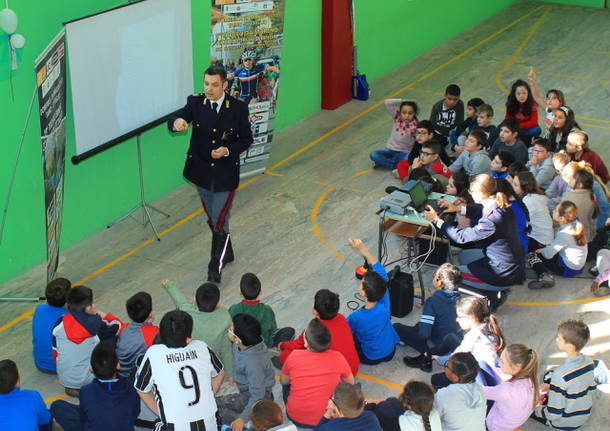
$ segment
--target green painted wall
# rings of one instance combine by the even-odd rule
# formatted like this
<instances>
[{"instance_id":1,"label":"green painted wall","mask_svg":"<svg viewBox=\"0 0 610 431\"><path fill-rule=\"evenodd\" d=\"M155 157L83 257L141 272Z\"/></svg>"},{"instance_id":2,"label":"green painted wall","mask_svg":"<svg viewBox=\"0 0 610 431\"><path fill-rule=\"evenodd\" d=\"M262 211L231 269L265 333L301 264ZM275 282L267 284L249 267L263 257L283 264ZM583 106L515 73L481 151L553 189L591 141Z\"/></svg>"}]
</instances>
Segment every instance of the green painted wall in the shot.
<instances>
[{"instance_id":1,"label":"green painted wall","mask_svg":"<svg viewBox=\"0 0 610 431\"><path fill-rule=\"evenodd\" d=\"M374 79L405 63L425 51L451 38L470 27L513 3L517 0L386 0L382 1L354 0L355 8L356 26L355 42L358 47L358 66L361 73L366 73L369 82Z\"/></svg>"},{"instance_id":2,"label":"green painted wall","mask_svg":"<svg viewBox=\"0 0 610 431\"><path fill-rule=\"evenodd\" d=\"M551 3L566 4L580 6L592 7L603 8L605 4L605 0L539 0L546 3Z\"/></svg>"},{"instance_id":3,"label":"green painted wall","mask_svg":"<svg viewBox=\"0 0 610 431\"><path fill-rule=\"evenodd\" d=\"M5 202L8 182L17 151L19 139L35 83L33 68L33 61L61 28L61 23L122 4L116 0L66 0L52 1L10 0L10 6L19 16L18 32L26 37L26 46L21 50L20 67L13 75L15 101L11 101L9 79L9 57L4 38L0 40L0 141L2 151L0 162L0 206ZM76 166L66 162L64 215L61 247L65 249L102 229L110 222L123 215L139 202L139 193L135 141L131 140L97 155ZM18 169L3 239L0 245L0 284L46 259L46 248L39 122L37 116L37 101L28 129ZM281 129L319 110L321 7L319 1L287 0L285 22L286 28L282 74L293 78L282 82L277 126ZM163 125L143 134L142 138L147 200L152 201L184 184L180 174L188 137L171 137ZM200 73L207 65L209 49L209 0L193 0L194 81L197 92L201 89ZM67 161L74 153L74 142L71 107L68 107L68 130L66 155Z\"/></svg>"}]
</instances>

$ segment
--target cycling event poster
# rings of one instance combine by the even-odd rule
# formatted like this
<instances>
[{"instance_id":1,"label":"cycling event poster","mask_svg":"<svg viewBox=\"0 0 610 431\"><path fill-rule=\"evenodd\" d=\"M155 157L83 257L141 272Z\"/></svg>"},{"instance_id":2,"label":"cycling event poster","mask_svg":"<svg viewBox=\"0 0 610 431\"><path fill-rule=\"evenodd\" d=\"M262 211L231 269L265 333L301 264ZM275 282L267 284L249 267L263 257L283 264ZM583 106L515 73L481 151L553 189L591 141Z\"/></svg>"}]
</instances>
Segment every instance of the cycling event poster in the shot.
<instances>
[{"instance_id":1,"label":"cycling event poster","mask_svg":"<svg viewBox=\"0 0 610 431\"><path fill-rule=\"evenodd\" d=\"M242 177L263 172L269 157L277 106L278 89L280 78L280 63L283 32L285 0L211 0L212 5L211 54L211 61L224 67L227 71L229 83L228 88L231 94L249 104L250 120L254 138L253 145L241 155Z\"/></svg>"}]
</instances>

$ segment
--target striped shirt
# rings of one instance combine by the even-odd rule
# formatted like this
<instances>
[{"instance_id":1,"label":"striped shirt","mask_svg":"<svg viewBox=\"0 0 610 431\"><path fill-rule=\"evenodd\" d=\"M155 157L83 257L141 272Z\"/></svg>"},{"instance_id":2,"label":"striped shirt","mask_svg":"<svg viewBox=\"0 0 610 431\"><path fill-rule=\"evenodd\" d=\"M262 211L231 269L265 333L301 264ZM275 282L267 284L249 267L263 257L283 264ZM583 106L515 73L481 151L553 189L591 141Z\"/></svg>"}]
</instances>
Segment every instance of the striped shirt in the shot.
<instances>
[{"instance_id":1,"label":"striped shirt","mask_svg":"<svg viewBox=\"0 0 610 431\"><path fill-rule=\"evenodd\" d=\"M568 358L564 363L545 376L545 382L550 384L547 405L537 408L537 416L541 416L547 419L549 425L558 430L578 430L587 420L591 413L593 392L596 388L595 365L592 359L582 354L574 358Z\"/></svg>"}]
</instances>

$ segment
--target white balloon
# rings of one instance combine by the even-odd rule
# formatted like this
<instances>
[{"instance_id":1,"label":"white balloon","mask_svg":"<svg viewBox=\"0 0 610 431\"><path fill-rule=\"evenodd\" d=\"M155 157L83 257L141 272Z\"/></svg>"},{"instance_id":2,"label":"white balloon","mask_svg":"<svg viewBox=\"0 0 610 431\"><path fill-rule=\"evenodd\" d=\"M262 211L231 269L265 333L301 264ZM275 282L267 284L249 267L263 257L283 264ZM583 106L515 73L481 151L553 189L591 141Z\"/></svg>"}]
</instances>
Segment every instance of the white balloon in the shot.
<instances>
[{"instance_id":1,"label":"white balloon","mask_svg":"<svg viewBox=\"0 0 610 431\"><path fill-rule=\"evenodd\" d=\"M15 32L17 28L18 20L17 16L13 10L7 8L0 10L0 28L6 33L10 34Z\"/></svg>"},{"instance_id":2,"label":"white balloon","mask_svg":"<svg viewBox=\"0 0 610 431\"><path fill-rule=\"evenodd\" d=\"M12 48L17 49L22 48L25 44L26 41L23 35L15 33L10 38L10 43L12 47Z\"/></svg>"}]
</instances>

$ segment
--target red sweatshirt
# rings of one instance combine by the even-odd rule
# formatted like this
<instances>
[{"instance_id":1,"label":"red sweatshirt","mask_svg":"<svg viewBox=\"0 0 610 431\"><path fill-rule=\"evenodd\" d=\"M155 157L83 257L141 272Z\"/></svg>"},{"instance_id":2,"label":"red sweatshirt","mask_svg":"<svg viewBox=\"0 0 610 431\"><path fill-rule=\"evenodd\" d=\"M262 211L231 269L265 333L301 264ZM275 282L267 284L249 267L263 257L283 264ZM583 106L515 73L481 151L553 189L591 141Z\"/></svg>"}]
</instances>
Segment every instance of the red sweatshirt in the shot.
<instances>
[{"instance_id":1,"label":"red sweatshirt","mask_svg":"<svg viewBox=\"0 0 610 431\"><path fill-rule=\"evenodd\" d=\"M585 148L582 153L579 159L575 158L575 154L571 154L572 161L578 161L582 160L591 165L592 168L596 175L600 177L603 182L606 183L610 180L610 176L607 168L605 164L599 155L595 152L589 148Z\"/></svg>"},{"instance_id":2,"label":"red sweatshirt","mask_svg":"<svg viewBox=\"0 0 610 431\"><path fill-rule=\"evenodd\" d=\"M331 334L331 344L329 348L343 354L351 369L354 377L357 375L359 367L359 359L351 330L345 318L342 314L338 314L334 318L327 320L319 319L329 330ZM282 365L283 365L290 354L293 350L301 349L305 349L304 340L304 332L302 332L297 339L290 341L283 342L279 344L280 352L279 359Z\"/></svg>"},{"instance_id":3,"label":"red sweatshirt","mask_svg":"<svg viewBox=\"0 0 610 431\"><path fill-rule=\"evenodd\" d=\"M426 165L421 165L420 167L425 169L429 172L431 177L432 175L439 174L449 178L453 175L452 174L448 167L439 159L433 162ZM409 176L411 168L410 163L406 160L400 160L397 165L397 171L400 179L403 181Z\"/></svg>"},{"instance_id":4,"label":"red sweatshirt","mask_svg":"<svg viewBox=\"0 0 610 431\"><path fill-rule=\"evenodd\" d=\"M519 105L519 111L513 116L520 122L520 129L525 130L539 125L538 122L538 105L534 102L532 105L532 110L530 116L525 116L523 113L523 105L521 102ZM506 119L511 118L507 111L505 117Z\"/></svg>"}]
</instances>

